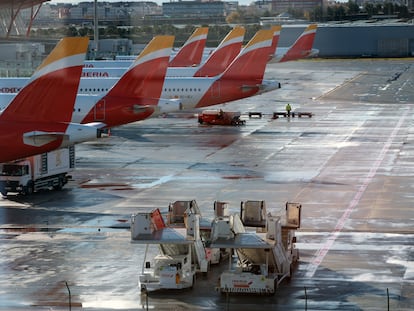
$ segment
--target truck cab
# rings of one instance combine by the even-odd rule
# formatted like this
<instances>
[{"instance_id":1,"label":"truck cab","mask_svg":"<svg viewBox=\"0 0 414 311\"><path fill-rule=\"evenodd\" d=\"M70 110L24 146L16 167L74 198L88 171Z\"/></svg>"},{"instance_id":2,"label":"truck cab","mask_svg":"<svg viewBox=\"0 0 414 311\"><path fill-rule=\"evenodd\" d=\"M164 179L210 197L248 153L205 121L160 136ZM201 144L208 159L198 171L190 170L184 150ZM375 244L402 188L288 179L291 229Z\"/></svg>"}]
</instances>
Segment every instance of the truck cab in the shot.
<instances>
[{"instance_id":1,"label":"truck cab","mask_svg":"<svg viewBox=\"0 0 414 311\"><path fill-rule=\"evenodd\" d=\"M2 195L6 196L8 192L19 192L25 194L29 194L33 192L32 172L31 169L30 161L26 160L14 162L1 164L0 185L0 191Z\"/></svg>"}]
</instances>

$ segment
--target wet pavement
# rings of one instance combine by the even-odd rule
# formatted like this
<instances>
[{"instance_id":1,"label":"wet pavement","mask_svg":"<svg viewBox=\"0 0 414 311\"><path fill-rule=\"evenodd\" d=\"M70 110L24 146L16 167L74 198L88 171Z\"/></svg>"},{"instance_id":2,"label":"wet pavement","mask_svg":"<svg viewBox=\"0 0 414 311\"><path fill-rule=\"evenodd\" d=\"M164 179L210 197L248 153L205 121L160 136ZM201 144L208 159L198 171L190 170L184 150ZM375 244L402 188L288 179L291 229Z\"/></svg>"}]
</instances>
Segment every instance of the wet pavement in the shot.
<instances>
[{"instance_id":1,"label":"wet pavement","mask_svg":"<svg viewBox=\"0 0 414 311\"><path fill-rule=\"evenodd\" d=\"M113 129L110 137L77 146L77 169L73 174L74 180L60 192L42 192L29 197L11 195L0 200L0 310L335 310L411 310L414 303L414 239L413 219L414 149L413 145L414 59L377 60L363 59L359 60L313 60L269 65L266 76L281 81L282 89L258 96L224 105L223 110L241 111L248 122L243 127L213 127L198 124L193 112L171 115ZM275 296L225 296L214 291L221 267L215 267L209 276L198 276L194 289L182 291L164 291L141 296L138 285L138 275L142 266L144 247L130 243L129 222L130 214L159 208L165 213L170 202L195 199L205 217L212 217L214 200L229 201L231 212L239 212L241 200L266 200L268 210L275 211L283 208L286 201L300 202L302 206L302 226L297 234L300 259L291 281L282 283ZM289 102L294 111L313 112L313 117L271 119L274 111L282 111ZM264 113L262 118L248 118L247 113L257 111Z\"/></svg>"}]
</instances>

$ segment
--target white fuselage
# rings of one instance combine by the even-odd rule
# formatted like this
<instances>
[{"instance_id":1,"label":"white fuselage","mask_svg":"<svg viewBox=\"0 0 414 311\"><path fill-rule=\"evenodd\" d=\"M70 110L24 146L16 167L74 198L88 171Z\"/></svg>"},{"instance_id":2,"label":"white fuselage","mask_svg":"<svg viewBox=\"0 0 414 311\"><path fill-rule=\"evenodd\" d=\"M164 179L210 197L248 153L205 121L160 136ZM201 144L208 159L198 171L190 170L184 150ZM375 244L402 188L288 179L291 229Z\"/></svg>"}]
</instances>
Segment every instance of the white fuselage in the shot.
<instances>
[{"instance_id":1,"label":"white fuselage","mask_svg":"<svg viewBox=\"0 0 414 311\"><path fill-rule=\"evenodd\" d=\"M224 103L219 100L224 95L221 88L222 82L214 83L220 79L220 75L215 77L204 77L200 78L186 77L165 77L164 84L160 98L169 99L179 99L181 102L180 108L185 109L194 109L207 92L213 104ZM112 77L114 78L81 78L73 115L72 122L81 122L83 118L93 107L109 90L120 78ZM8 104L17 91L27 83L28 78L0 78L0 109L3 110ZM263 81L261 89L259 93L270 91L280 87L279 83L272 81ZM237 93L237 89L244 87L246 83L241 80L234 82L234 92ZM13 94L1 94L1 92L5 93L14 91Z\"/></svg>"},{"instance_id":2,"label":"white fuselage","mask_svg":"<svg viewBox=\"0 0 414 311\"><path fill-rule=\"evenodd\" d=\"M201 78L183 77L181 78L166 78L164 82L161 98L172 99L180 99L182 104L182 109L189 109L194 108L210 87L217 79L217 77L207 78ZM79 86L78 93L73 115L72 122L78 122L82 117L84 112L89 112L100 98L99 94L105 94L118 80L118 78L82 78ZM24 86L28 79L26 78L0 78L0 90L7 91L12 90L17 91ZM0 108L2 111L16 94L0 94ZM90 95L96 95L94 102L89 96L78 96L83 94ZM213 96L219 96L220 90L219 87Z\"/></svg>"},{"instance_id":3,"label":"white fuselage","mask_svg":"<svg viewBox=\"0 0 414 311\"><path fill-rule=\"evenodd\" d=\"M84 78L97 78L120 77L126 72L129 67L86 67L83 69L82 76ZM196 66L194 67L168 67L166 74L167 77L192 77L197 71L201 67Z\"/></svg>"}]
</instances>

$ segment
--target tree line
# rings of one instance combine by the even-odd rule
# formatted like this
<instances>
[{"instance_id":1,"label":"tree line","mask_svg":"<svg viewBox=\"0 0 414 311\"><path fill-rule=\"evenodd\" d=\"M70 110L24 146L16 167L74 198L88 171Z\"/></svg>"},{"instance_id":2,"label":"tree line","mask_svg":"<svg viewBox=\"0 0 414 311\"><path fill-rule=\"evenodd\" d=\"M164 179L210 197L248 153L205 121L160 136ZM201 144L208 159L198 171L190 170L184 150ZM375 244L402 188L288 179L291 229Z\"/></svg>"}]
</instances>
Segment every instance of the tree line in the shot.
<instances>
[{"instance_id":1,"label":"tree line","mask_svg":"<svg viewBox=\"0 0 414 311\"><path fill-rule=\"evenodd\" d=\"M337 3L331 4L325 8L320 5L309 11L292 8L287 11L293 18L303 19L313 22L340 21L362 19L369 19L379 15L396 16L399 18L412 18L411 14L406 6L390 2L378 3L365 3L362 8L355 1L349 1L346 3ZM138 44L144 44L150 41L154 35L172 35L176 36L175 45L178 46L182 45L195 29L194 25L188 25L184 27L179 27L175 26L171 23L161 24L134 26L129 26L131 27L111 25L103 27L99 27L99 38L103 39L110 38L127 38ZM250 11L240 9L226 17L227 24L215 25L200 25L209 27L209 34L207 40L207 46L216 46L230 30L234 24L243 25L246 29L246 40L250 39L257 30L261 28L259 24L260 17L266 17L277 16L276 13L265 12L260 15L256 15ZM61 27L42 28L31 30L31 38L60 38L63 36L88 36L93 38L94 30L92 26L78 26L72 25L66 26L62 25Z\"/></svg>"}]
</instances>

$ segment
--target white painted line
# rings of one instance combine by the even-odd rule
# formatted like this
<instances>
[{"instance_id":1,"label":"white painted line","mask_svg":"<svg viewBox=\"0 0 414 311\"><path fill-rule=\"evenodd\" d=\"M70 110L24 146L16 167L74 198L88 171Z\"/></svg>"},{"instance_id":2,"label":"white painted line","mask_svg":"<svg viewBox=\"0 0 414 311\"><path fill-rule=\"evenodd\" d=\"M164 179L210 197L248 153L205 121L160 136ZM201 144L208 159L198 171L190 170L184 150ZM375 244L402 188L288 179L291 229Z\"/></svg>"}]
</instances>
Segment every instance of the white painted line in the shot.
<instances>
[{"instance_id":1,"label":"white painted line","mask_svg":"<svg viewBox=\"0 0 414 311\"><path fill-rule=\"evenodd\" d=\"M326 255L329 251L342 230L346 222L349 218L352 212L359 202L368 186L371 182L382 162L392 143L401 127L406 116L410 110L408 108L400 118L396 126L392 132L377 158L354 197L349 204L342 216L338 221L333 231L329 236L326 242L322 246L316 253L312 260L307 267L305 276L309 278L313 277L317 269L324 259Z\"/></svg>"}]
</instances>

